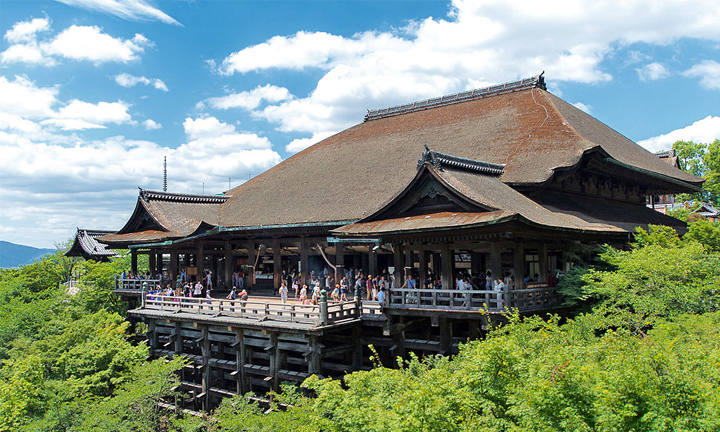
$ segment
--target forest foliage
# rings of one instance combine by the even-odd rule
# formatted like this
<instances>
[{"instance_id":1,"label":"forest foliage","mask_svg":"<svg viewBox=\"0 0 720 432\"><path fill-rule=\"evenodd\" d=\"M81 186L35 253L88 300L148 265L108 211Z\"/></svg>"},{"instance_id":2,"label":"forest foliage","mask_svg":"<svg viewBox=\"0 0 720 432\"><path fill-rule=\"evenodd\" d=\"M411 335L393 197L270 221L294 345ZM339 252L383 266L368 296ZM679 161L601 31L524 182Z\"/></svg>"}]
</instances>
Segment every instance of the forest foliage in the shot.
<instances>
[{"instance_id":1,"label":"forest foliage","mask_svg":"<svg viewBox=\"0 0 720 432\"><path fill-rule=\"evenodd\" d=\"M522 317L511 312L509 323L490 332L483 340L467 341L456 356L398 359L398 368L385 368L378 364L371 370L351 373L341 380L310 378L301 387L285 384L272 404L287 403L292 407L269 412L245 395L232 398L204 417L184 416L157 406L161 398L174 399L177 380L173 372L185 364L183 359L148 361L146 345L129 343L123 307L111 296L112 278L129 265L123 258L111 263L69 262L59 253L19 269L0 271L0 431L164 431L478 431L611 431L619 430L652 431L720 430L720 226L706 221L690 221L689 233L682 238L663 226L638 231L634 244L624 250L607 247L574 251L574 269L563 283L563 290L575 314ZM73 269L87 283L80 295L68 296L58 285Z\"/></svg>"}]
</instances>

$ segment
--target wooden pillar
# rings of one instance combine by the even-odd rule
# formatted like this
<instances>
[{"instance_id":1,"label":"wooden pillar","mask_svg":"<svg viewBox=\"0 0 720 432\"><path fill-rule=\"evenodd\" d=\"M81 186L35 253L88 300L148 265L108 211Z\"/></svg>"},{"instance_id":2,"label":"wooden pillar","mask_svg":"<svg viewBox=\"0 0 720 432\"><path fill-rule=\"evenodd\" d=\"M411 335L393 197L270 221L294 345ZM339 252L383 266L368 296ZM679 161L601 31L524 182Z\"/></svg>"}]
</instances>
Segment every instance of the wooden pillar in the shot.
<instances>
[{"instance_id":1,"label":"wooden pillar","mask_svg":"<svg viewBox=\"0 0 720 432\"><path fill-rule=\"evenodd\" d=\"M405 264L404 260L403 245L402 243L395 243L393 246L393 254L394 276L395 284L390 288L398 288L403 285L405 272L404 268Z\"/></svg>"},{"instance_id":2,"label":"wooden pillar","mask_svg":"<svg viewBox=\"0 0 720 432\"><path fill-rule=\"evenodd\" d=\"M137 274L137 250L135 249L131 249L131 273L136 274Z\"/></svg>"},{"instance_id":3,"label":"wooden pillar","mask_svg":"<svg viewBox=\"0 0 720 432\"><path fill-rule=\"evenodd\" d=\"M178 254L176 249L172 249L170 254L169 273L169 277L171 286L175 286L175 283L177 279L178 273L177 268L178 258Z\"/></svg>"},{"instance_id":4,"label":"wooden pillar","mask_svg":"<svg viewBox=\"0 0 720 432\"><path fill-rule=\"evenodd\" d=\"M360 266L367 277L369 266L370 258L369 258L372 253L372 246L369 247L369 252L367 253L361 253L361 266Z\"/></svg>"},{"instance_id":5,"label":"wooden pillar","mask_svg":"<svg viewBox=\"0 0 720 432\"><path fill-rule=\"evenodd\" d=\"M156 273L158 274L162 274L164 269L163 266L163 258L164 256L162 252L160 252L156 254Z\"/></svg>"},{"instance_id":6,"label":"wooden pillar","mask_svg":"<svg viewBox=\"0 0 720 432\"><path fill-rule=\"evenodd\" d=\"M430 255L430 251L422 250L419 255L419 283L418 288L424 288L425 281L428 276L428 264Z\"/></svg>"},{"instance_id":7,"label":"wooden pillar","mask_svg":"<svg viewBox=\"0 0 720 432\"><path fill-rule=\"evenodd\" d=\"M362 329L360 324L355 324L353 328L353 340L355 344L355 348L353 354L353 371L357 371L361 370L363 362L363 354L362 333Z\"/></svg>"},{"instance_id":8,"label":"wooden pillar","mask_svg":"<svg viewBox=\"0 0 720 432\"><path fill-rule=\"evenodd\" d=\"M492 280L494 281L497 279L502 279L501 270L501 256L502 248L500 242L492 242L491 245L490 259L491 263L491 268Z\"/></svg>"},{"instance_id":9,"label":"wooden pillar","mask_svg":"<svg viewBox=\"0 0 720 432\"><path fill-rule=\"evenodd\" d=\"M525 259L524 244L521 242L516 242L514 249L514 267L515 285L515 289L522 289L524 286L524 280L525 276L524 272L525 268Z\"/></svg>"},{"instance_id":10,"label":"wooden pillar","mask_svg":"<svg viewBox=\"0 0 720 432\"><path fill-rule=\"evenodd\" d=\"M204 274L204 251L203 246L201 243L198 247L196 254L197 273L198 280L203 280ZM203 284L204 286L204 281Z\"/></svg>"},{"instance_id":11,"label":"wooden pillar","mask_svg":"<svg viewBox=\"0 0 720 432\"><path fill-rule=\"evenodd\" d=\"M412 276L413 264L413 251L411 250L406 249L404 252L404 272L403 279L406 279L408 275Z\"/></svg>"},{"instance_id":12,"label":"wooden pillar","mask_svg":"<svg viewBox=\"0 0 720 432\"><path fill-rule=\"evenodd\" d=\"M539 282L548 282L548 258L547 247L546 243L542 243L538 249L539 269Z\"/></svg>"},{"instance_id":13,"label":"wooden pillar","mask_svg":"<svg viewBox=\"0 0 720 432\"><path fill-rule=\"evenodd\" d=\"M339 284L340 280L344 277L344 271L345 253L344 255L345 244L341 242L335 244L335 251L336 249L335 258L335 263L336 267L335 274L335 283ZM331 290L332 290L332 287L327 287Z\"/></svg>"},{"instance_id":14,"label":"wooden pillar","mask_svg":"<svg viewBox=\"0 0 720 432\"><path fill-rule=\"evenodd\" d=\"M442 245L441 252L441 278L443 289L454 289L453 270L453 256L451 247L452 246L448 243Z\"/></svg>"},{"instance_id":15,"label":"wooden pillar","mask_svg":"<svg viewBox=\"0 0 720 432\"><path fill-rule=\"evenodd\" d=\"M148 328L146 332L146 337L148 338L149 348L149 356L154 358L155 352L157 348L157 340L158 342L156 327L156 322L154 319L150 319L148 323L147 321Z\"/></svg>"},{"instance_id":16,"label":"wooden pillar","mask_svg":"<svg viewBox=\"0 0 720 432\"><path fill-rule=\"evenodd\" d=\"M176 320L175 325L175 333L174 348L175 354L179 356L183 353L183 343L181 331L182 331L181 322Z\"/></svg>"},{"instance_id":17,"label":"wooden pillar","mask_svg":"<svg viewBox=\"0 0 720 432\"><path fill-rule=\"evenodd\" d=\"M247 285L249 291L254 287L255 277L255 269L256 253L255 242L252 238L247 241L248 257L248 274L246 275L247 281Z\"/></svg>"},{"instance_id":18,"label":"wooden pillar","mask_svg":"<svg viewBox=\"0 0 720 432\"><path fill-rule=\"evenodd\" d=\"M300 240L300 251L301 259L300 264L301 278L300 285L309 285L309 276L310 272L309 267L309 248L307 240L308 239L302 238Z\"/></svg>"},{"instance_id":19,"label":"wooden pillar","mask_svg":"<svg viewBox=\"0 0 720 432\"><path fill-rule=\"evenodd\" d=\"M218 262L218 256L215 252L211 256L211 270L212 274L213 288L216 289L219 287L219 283Z\"/></svg>"},{"instance_id":20,"label":"wooden pillar","mask_svg":"<svg viewBox=\"0 0 720 432\"><path fill-rule=\"evenodd\" d=\"M306 361L308 366L308 373L317 375L321 373L321 358L320 351L318 345L318 337L315 335L309 335L308 338L309 352L306 357Z\"/></svg>"},{"instance_id":21,"label":"wooden pillar","mask_svg":"<svg viewBox=\"0 0 720 432\"><path fill-rule=\"evenodd\" d=\"M281 244L279 239L272 239L273 259L273 284L277 290L280 286L282 280L282 263L281 248Z\"/></svg>"},{"instance_id":22,"label":"wooden pillar","mask_svg":"<svg viewBox=\"0 0 720 432\"><path fill-rule=\"evenodd\" d=\"M452 345L453 340L452 337L452 321L446 318L439 318L440 342L440 355L449 355Z\"/></svg>"},{"instance_id":23,"label":"wooden pillar","mask_svg":"<svg viewBox=\"0 0 720 432\"><path fill-rule=\"evenodd\" d=\"M271 389L275 391L279 389L278 377L278 373L280 366L280 351L278 347L278 336L276 332L271 332L269 340L270 344L265 350L270 354L269 363L269 372L271 380Z\"/></svg>"},{"instance_id":24,"label":"wooden pillar","mask_svg":"<svg viewBox=\"0 0 720 432\"><path fill-rule=\"evenodd\" d=\"M231 249L230 241L226 241L224 247L225 276L224 274L227 289L230 290L232 287L232 273L234 272L235 268L234 258L232 254Z\"/></svg>"},{"instance_id":25,"label":"wooden pillar","mask_svg":"<svg viewBox=\"0 0 720 432\"><path fill-rule=\"evenodd\" d=\"M483 274L482 261L482 254L476 251L471 251L471 273L473 277L476 277ZM484 277L482 277L481 280L484 281Z\"/></svg>"},{"instance_id":26,"label":"wooden pillar","mask_svg":"<svg viewBox=\"0 0 720 432\"><path fill-rule=\"evenodd\" d=\"M149 269L148 269L151 274L151 279L154 279L156 274L157 274L156 269L156 264L155 260L156 256L155 252L151 249L148 253L149 267Z\"/></svg>"},{"instance_id":27,"label":"wooden pillar","mask_svg":"<svg viewBox=\"0 0 720 432\"><path fill-rule=\"evenodd\" d=\"M202 392L204 393L203 404L203 409L207 411L210 409L210 399L211 377L210 361L211 357L211 346L209 336L209 331L207 326L203 325L201 330L202 340L201 348L202 364Z\"/></svg>"},{"instance_id":28,"label":"wooden pillar","mask_svg":"<svg viewBox=\"0 0 720 432\"><path fill-rule=\"evenodd\" d=\"M353 255L353 267L355 270L355 274L357 274L357 271L362 268L362 254L358 254L356 251Z\"/></svg>"},{"instance_id":29,"label":"wooden pillar","mask_svg":"<svg viewBox=\"0 0 720 432\"><path fill-rule=\"evenodd\" d=\"M238 328L235 329L236 335L236 343L235 347L236 351L236 368L235 372L237 381L236 386L236 394L243 394L249 390L246 386L246 376L244 370L244 366L246 358L244 339L244 333L242 329Z\"/></svg>"}]
</instances>

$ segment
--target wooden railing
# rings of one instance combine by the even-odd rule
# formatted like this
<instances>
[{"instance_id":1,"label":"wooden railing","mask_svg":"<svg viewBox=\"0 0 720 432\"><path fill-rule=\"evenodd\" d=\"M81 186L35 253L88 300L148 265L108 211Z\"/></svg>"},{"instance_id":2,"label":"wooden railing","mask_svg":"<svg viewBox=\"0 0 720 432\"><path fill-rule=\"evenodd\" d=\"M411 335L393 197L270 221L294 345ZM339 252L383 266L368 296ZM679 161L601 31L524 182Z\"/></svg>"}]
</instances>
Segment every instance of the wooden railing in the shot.
<instances>
[{"instance_id":1,"label":"wooden railing","mask_svg":"<svg viewBox=\"0 0 720 432\"><path fill-rule=\"evenodd\" d=\"M557 287L546 287L513 290L509 291L509 307L517 309L522 312L527 311L542 310L562 306L562 299Z\"/></svg>"},{"instance_id":2,"label":"wooden railing","mask_svg":"<svg viewBox=\"0 0 720 432\"><path fill-rule=\"evenodd\" d=\"M143 288L143 284L147 283L147 291L154 289L158 285L162 286L162 281L158 279L122 279L116 276L115 279L115 291L136 291L141 292Z\"/></svg>"},{"instance_id":3,"label":"wooden railing","mask_svg":"<svg viewBox=\"0 0 720 432\"><path fill-rule=\"evenodd\" d=\"M462 290L430 289L393 289L390 296L390 302L389 307L399 306L400 307L411 307L433 309L459 309L476 310L482 308L486 308L490 310L501 310L504 306L504 294L502 291L482 290Z\"/></svg>"},{"instance_id":4,"label":"wooden railing","mask_svg":"<svg viewBox=\"0 0 720 432\"><path fill-rule=\"evenodd\" d=\"M562 301L556 287L537 288L505 291L485 290L399 289L393 289L389 297L389 303L386 307L459 310L474 310L483 309L491 311L502 311L506 306L512 309L516 309L522 312L536 310L549 309L560 306Z\"/></svg>"},{"instance_id":5,"label":"wooden railing","mask_svg":"<svg viewBox=\"0 0 720 432\"><path fill-rule=\"evenodd\" d=\"M268 320L273 321L318 325L328 325L359 318L358 309L355 302L346 302L330 304L322 302L317 305L288 304L265 302L168 296L153 294L144 294L142 308L148 310L167 311L175 313L183 312L200 315L231 317L264 321Z\"/></svg>"}]
</instances>

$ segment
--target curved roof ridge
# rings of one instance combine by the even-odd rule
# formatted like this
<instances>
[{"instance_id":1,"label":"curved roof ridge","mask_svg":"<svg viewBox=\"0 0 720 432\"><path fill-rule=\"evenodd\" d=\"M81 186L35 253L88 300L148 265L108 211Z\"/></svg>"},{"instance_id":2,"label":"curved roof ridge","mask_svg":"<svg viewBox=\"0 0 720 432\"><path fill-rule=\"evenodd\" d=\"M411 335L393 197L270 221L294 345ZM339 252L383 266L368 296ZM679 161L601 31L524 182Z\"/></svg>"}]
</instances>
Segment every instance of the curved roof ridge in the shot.
<instances>
[{"instance_id":1,"label":"curved roof ridge","mask_svg":"<svg viewBox=\"0 0 720 432\"><path fill-rule=\"evenodd\" d=\"M495 85L484 88L469 90L434 98L414 102L407 104L390 107L382 109L369 109L364 118L364 122L377 119L395 116L411 112L415 112L448 105L466 101L480 99L506 93L533 88L540 88L546 91L546 87L543 75L544 71L540 74L532 77L510 82Z\"/></svg>"},{"instance_id":2,"label":"curved roof ridge","mask_svg":"<svg viewBox=\"0 0 720 432\"><path fill-rule=\"evenodd\" d=\"M140 188L140 196L144 201L155 200L192 203L223 203L229 199L229 196L221 195L186 194L180 193L175 193L145 190L145 189Z\"/></svg>"}]
</instances>

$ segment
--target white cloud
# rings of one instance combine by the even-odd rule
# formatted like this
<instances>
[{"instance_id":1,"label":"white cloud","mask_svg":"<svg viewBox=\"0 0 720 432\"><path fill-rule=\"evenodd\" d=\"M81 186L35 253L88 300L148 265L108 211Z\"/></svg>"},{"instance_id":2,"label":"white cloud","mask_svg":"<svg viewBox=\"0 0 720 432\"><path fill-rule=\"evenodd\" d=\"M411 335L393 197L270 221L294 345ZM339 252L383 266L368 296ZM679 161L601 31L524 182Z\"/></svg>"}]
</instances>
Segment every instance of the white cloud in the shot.
<instances>
[{"instance_id":1,"label":"white cloud","mask_svg":"<svg viewBox=\"0 0 720 432\"><path fill-rule=\"evenodd\" d=\"M699 143L708 143L712 142L716 139L720 139L720 117L714 116L708 116L705 118L697 121L690 125L683 128L672 131L666 134L638 141L638 144L650 151L656 152L670 149L675 141L693 141Z\"/></svg>"},{"instance_id":2,"label":"white cloud","mask_svg":"<svg viewBox=\"0 0 720 432\"><path fill-rule=\"evenodd\" d=\"M46 18L36 18L29 21L16 22L11 29L7 31L4 37L9 43L14 44L32 42L36 40L36 34L40 32L47 31L50 29L50 21Z\"/></svg>"},{"instance_id":3,"label":"white cloud","mask_svg":"<svg viewBox=\"0 0 720 432\"><path fill-rule=\"evenodd\" d=\"M705 60L693 66L682 74L685 76L692 77L700 77L701 79L700 83L704 87L713 90L720 90L720 63L713 60Z\"/></svg>"},{"instance_id":4,"label":"white cloud","mask_svg":"<svg viewBox=\"0 0 720 432\"><path fill-rule=\"evenodd\" d=\"M287 145L285 149L287 152L294 153L301 151L334 134L335 133L326 131L322 132L315 133L309 138L302 138L293 140Z\"/></svg>"},{"instance_id":5,"label":"white cloud","mask_svg":"<svg viewBox=\"0 0 720 432\"><path fill-rule=\"evenodd\" d=\"M242 108L251 110L257 108L263 101L272 102L279 102L291 99L293 98L287 88L269 85L259 86L249 92L245 91L238 93L233 93L226 96L209 98L197 104L197 109L204 109L206 104L213 108L219 109Z\"/></svg>"},{"instance_id":6,"label":"white cloud","mask_svg":"<svg viewBox=\"0 0 720 432\"><path fill-rule=\"evenodd\" d=\"M190 141L182 146L196 152L196 156L213 157L213 153L219 150L222 152L234 150L255 149L269 149L273 146L268 139L251 133L241 133L237 132L235 126L219 121L216 117L209 116L192 119L187 117L183 124L187 137Z\"/></svg>"},{"instance_id":7,"label":"white cloud","mask_svg":"<svg viewBox=\"0 0 720 432\"><path fill-rule=\"evenodd\" d=\"M143 52L145 48L151 44L143 35L137 34L131 39L115 38L104 33L96 26L79 26L73 25L59 34L51 42L40 45L42 50L46 53L76 60L85 60L97 63L112 61L127 63L138 59L138 54Z\"/></svg>"},{"instance_id":8,"label":"white cloud","mask_svg":"<svg viewBox=\"0 0 720 432\"><path fill-rule=\"evenodd\" d=\"M53 107L57 102L56 98L58 91L58 87L49 87L39 88L25 76L15 76L12 81L0 75L0 112L10 113L29 118L46 118L53 115Z\"/></svg>"},{"instance_id":9,"label":"white cloud","mask_svg":"<svg viewBox=\"0 0 720 432\"><path fill-rule=\"evenodd\" d=\"M127 20L156 20L167 24L182 25L171 17L160 10L152 6L147 2L143 0L56 0L62 3L72 6L95 10L111 14Z\"/></svg>"},{"instance_id":10,"label":"white cloud","mask_svg":"<svg viewBox=\"0 0 720 432\"><path fill-rule=\"evenodd\" d=\"M74 100L69 104L58 111L58 117L65 119L81 119L90 122L102 124L112 123L119 124L131 122L131 117L128 111L129 105L121 101L113 102L101 102L94 104L77 100Z\"/></svg>"},{"instance_id":11,"label":"white cloud","mask_svg":"<svg viewBox=\"0 0 720 432\"><path fill-rule=\"evenodd\" d=\"M158 79L153 79L147 78L143 76L135 76L125 73L114 76L114 78L117 84L124 87L129 88L139 84L151 85L157 89L167 92L168 90L167 86L162 80Z\"/></svg>"},{"instance_id":12,"label":"white cloud","mask_svg":"<svg viewBox=\"0 0 720 432\"><path fill-rule=\"evenodd\" d=\"M534 75L545 69L547 78L555 82L597 83L611 80L612 76L603 68L603 61L616 53L619 48L670 43L681 38L699 38L720 41L720 4L712 0L682 1L629 0L624 2L586 0L543 3L541 8L532 0L509 2L502 0L475 1L455 0L446 18L428 18L388 32L366 32L347 37L321 32L299 32L286 36L275 36L262 43L233 52L217 64L216 71L223 75L245 74L272 69L281 69L295 71L313 68L324 72L313 91L305 98L287 100L255 110L255 116L278 124L278 130L314 134L340 130L357 122L367 108L380 108ZM641 69L646 79L659 79L669 73L662 65L654 64ZM647 57L634 47L631 62L646 61ZM297 141L288 148L302 148L307 141Z\"/></svg>"},{"instance_id":13,"label":"white cloud","mask_svg":"<svg viewBox=\"0 0 720 432\"><path fill-rule=\"evenodd\" d=\"M662 63L654 62L643 66L644 67L639 68L635 68L641 81L649 81L661 79L669 77L670 73Z\"/></svg>"},{"instance_id":14,"label":"white cloud","mask_svg":"<svg viewBox=\"0 0 720 432\"><path fill-rule=\"evenodd\" d=\"M592 108L592 107L581 102L579 102L572 104L572 105L588 114L591 114Z\"/></svg>"},{"instance_id":15,"label":"white cloud","mask_svg":"<svg viewBox=\"0 0 720 432\"><path fill-rule=\"evenodd\" d=\"M162 124L158 123L151 119L147 119L142 123L146 130L157 130L162 128Z\"/></svg>"},{"instance_id":16,"label":"white cloud","mask_svg":"<svg viewBox=\"0 0 720 432\"><path fill-rule=\"evenodd\" d=\"M29 43L27 44L19 44L10 46L8 49L0 53L0 62L4 64L18 63L35 64L41 64L47 66L52 66L57 63L54 59L45 56L43 53L35 43Z\"/></svg>"}]
</instances>

